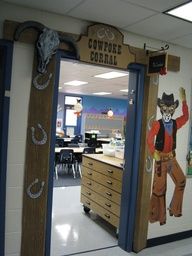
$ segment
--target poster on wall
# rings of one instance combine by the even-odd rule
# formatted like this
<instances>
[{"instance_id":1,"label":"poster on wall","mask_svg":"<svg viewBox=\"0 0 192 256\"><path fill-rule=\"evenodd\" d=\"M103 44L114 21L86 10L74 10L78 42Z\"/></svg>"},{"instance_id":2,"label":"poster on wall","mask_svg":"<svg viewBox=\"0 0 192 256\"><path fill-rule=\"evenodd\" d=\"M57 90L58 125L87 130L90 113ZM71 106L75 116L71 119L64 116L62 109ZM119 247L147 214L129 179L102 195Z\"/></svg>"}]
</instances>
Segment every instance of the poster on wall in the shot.
<instances>
[{"instance_id":1,"label":"poster on wall","mask_svg":"<svg viewBox=\"0 0 192 256\"><path fill-rule=\"evenodd\" d=\"M181 168L176 155L176 148L180 146L176 144L177 132L180 129L187 123L189 118L188 108L184 87L179 89L180 100L174 98L174 94L169 94L163 93L161 98L158 98L157 105L161 113L161 119L154 121L151 126L149 130L147 138L147 142L150 153L155 161L154 166L154 173L152 189L150 201L149 221L152 223L159 222L160 226L166 224L167 216L167 209L169 215L173 217L182 217L182 207L186 181L186 177L185 173ZM167 180L168 174L173 182L175 187L172 198L170 202L166 202ZM178 118L174 118L174 113L179 110L176 110L180 103L182 107L182 114L181 112ZM168 208L165 206L168 205Z\"/></svg>"},{"instance_id":2,"label":"poster on wall","mask_svg":"<svg viewBox=\"0 0 192 256\"><path fill-rule=\"evenodd\" d=\"M63 123L63 119L61 118L57 118L56 125L57 130L58 129L62 129Z\"/></svg>"},{"instance_id":3,"label":"poster on wall","mask_svg":"<svg viewBox=\"0 0 192 256\"><path fill-rule=\"evenodd\" d=\"M166 75L167 71L168 55L167 53L162 53L164 54L158 54L149 56L148 61L148 75L158 74L159 73L161 75Z\"/></svg>"}]
</instances>

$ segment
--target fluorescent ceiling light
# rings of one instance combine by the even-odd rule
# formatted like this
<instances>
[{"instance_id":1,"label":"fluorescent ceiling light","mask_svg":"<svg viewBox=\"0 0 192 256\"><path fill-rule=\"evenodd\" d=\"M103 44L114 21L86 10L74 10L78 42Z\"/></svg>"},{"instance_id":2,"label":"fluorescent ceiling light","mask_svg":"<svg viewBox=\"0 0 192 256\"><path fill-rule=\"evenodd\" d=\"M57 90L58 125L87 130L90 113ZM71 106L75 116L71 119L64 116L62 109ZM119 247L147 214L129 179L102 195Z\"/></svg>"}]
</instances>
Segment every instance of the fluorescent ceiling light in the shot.
<instances>
[{"instance_id":1,"label":"fluorescent ceiling light","mask_svg":"<svg viewBox=\"0 0 192 256\"><path fill-rule=\"evenodd\" d=\"M112 93L109 92L97 92L92 94L99 95L107 95Z\"/></svg>"},{"instance_id":2,"label":"fluorescent ceiling light","mask_svg":"<svg viewBox=\"0 0 192 256\"><path fill-rule=\"evenodd\" d=\"M186 20L192 22L192 2L188 2L188 3L181 5L165 12L165 13L170 15L173 16Z\"/></svg>"},{"instance_id":3,"label":"fluorescent ceiling light","mask_svg":"<svg viewBox=\"0 0 192 256\"><path fill-rule=\"evenodd\" d=\"M65 85L78 86L86 84L88 84L88 82L80 81L76 80L72 80L74 81L71 81L64 83Z\"/></svg>"},{"instance_id":4,"label":"fluorescent ceiling light","mask_svg":"<svg viewBox=\"0 0 192 256\"><path fill-rule=\"evenodd\" d=\"M123 90L119 90L122 92L128 92L128 89L121 89Z\"/></svg>"},{"instance_id":5,"label":"fluorescent ceiling light","mask_svg":"<svg viewBox=\"0 0 192 256\"><path fill-rule=\"evenodd\" d=\"M94 77L106 79L110 79L126 76L128 76L128 73L116 72L112 71L112 72L105 73L97 75L94 76Z\"/></svg>"}]
</instances>

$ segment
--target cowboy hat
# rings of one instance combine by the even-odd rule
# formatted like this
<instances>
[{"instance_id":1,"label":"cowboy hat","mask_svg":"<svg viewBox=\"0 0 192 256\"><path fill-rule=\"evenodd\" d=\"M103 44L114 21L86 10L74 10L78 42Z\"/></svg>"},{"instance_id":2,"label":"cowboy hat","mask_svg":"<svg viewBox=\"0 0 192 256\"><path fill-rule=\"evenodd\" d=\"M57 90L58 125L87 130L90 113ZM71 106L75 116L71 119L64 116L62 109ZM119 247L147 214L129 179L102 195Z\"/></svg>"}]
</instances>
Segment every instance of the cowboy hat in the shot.
<instances>
[{"instance_id":1,"label":"cowboy hat","mask_svg":"<svg viewBox=\"0 0 192 256\"><path fill-rule=\"evenodd\" d=\"M164 92L162 96L162 99L158 98L157 103L157 104L160 108L162 105L165 105L169 107L170 106L175 105L175 108L177 108L179 104L179 101L178 100L174 101L174 95L172 94L168 95Z\"/></svg>"}]
</instances>

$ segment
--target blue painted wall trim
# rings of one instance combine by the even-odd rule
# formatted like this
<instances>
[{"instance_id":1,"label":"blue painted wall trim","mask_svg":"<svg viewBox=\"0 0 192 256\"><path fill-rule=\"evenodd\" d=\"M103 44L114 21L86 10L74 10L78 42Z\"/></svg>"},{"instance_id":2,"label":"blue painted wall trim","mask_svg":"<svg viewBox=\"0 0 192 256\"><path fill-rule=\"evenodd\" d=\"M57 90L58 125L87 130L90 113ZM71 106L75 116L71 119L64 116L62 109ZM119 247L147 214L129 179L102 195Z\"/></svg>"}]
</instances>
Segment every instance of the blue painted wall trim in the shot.
<instances>
[{"instance_id":1,"label":"blue painted wall trim","mask_svg":"<svg viewBox=\"0 0 192 256\"><path fill-rule=\"evenodd\" d=\"M143 103L144 87L144 72L145 70L143 66L135 64L131 64L128 68L130 72L131 70L130 77L128 100L133 99L134 101L134 105L129 105L127 113L127 120L128 120L126 129L125 162L125 169L123 173L122 195L121 202L120 227L119 225L119 239L118 243L121 248L129 252L133 251L132 250L135 224L136 208L138 185L139 168L140 146L141 133L142 119ZM137 73L136 81L132 83L131 79L134 78L134 73ZM135 90L135 94L131 94L131 90Z\"/></svg>"},{"instance_id":2,"label":"blue painted wall trim","mask_svg":"<svg viewBox=\"0 0 192 256\"><path fill-rule=\"evenodd\" d=\"M6 183L7 161L7 155L8 135L9 113L9 109L10 101L9 97L5 97L5 91L9 91L11 86L11 77L12 65L13 47L13 43L9 41L5 40L0 40L0 48L4 51L3 60L3 67L4 67L1 84L0 114L0 256L4 256L5 238L5 219L6 187Z\"/></svg>"}]
</instances>

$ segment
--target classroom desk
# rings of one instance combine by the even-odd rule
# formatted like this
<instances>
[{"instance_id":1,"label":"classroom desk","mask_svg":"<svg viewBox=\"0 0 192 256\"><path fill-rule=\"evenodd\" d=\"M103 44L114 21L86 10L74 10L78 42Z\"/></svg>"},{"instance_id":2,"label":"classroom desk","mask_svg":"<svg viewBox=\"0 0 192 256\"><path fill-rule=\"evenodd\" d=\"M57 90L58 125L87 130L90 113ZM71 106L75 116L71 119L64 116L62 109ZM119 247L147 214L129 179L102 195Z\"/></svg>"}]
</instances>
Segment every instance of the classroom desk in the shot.
<instances>
[{"instance_id":1,"label":"classroom desk","mask_svg":"<svg viewBox=\"0 0 192 256\"><path fill-rule=\"evenodd\" d=\"M71 140L75 139L71 137L65 137L63 138L59 137L56 139L63 140L65 142L71 142Z\"/></svg>"},{"instance_id":2,"label":"classroom desk","mask_svg":"<svg viewBox=\"0 0 192 256\"><path fill-rule=\"evenodd\" d=\"M97 142L98 141L106 143L108 142L108 144L111 140L111 138L97 138Z\"/></svg>"},{"instance_id":3,"label":"classroom desk","mask_svg":"<svg viewBox=\"0 0 192 256\"><path fill-rule=\"evenodd\" d=\"M83 153L83 151L85 147L55 147L55 153L61 153L59 152L63 149L72 149L74 153ZM101 148L96 148L96 153L104 152L103 151L103 149Z\"/></svg>"},{"instance_id":4,"label":"classroom desk","mask_svg":"<svg viewBox=\"0 0 192 256\"><path fill-rule=\"evenodd\" d=\"M70 144L73 138L69 137L71 138L67 137L65 138L56 138L56 144L58 144L58 146L67 147L68 145L69 144Z\"/></svg>"},{"instance_id":5,"label":"classroom desk","mask_svg":"<svg viewBox=\"0 0 192 256\"><path fill-rule=\"evenodd\" d=\"M69 137L71 138L65 137L67 138L60 138L62 139L66 142L71 142L72 138L73 140L74 138Z\"/></svg>"}]
</instances>

